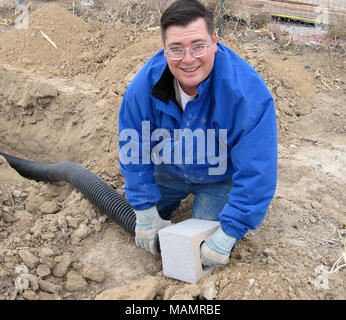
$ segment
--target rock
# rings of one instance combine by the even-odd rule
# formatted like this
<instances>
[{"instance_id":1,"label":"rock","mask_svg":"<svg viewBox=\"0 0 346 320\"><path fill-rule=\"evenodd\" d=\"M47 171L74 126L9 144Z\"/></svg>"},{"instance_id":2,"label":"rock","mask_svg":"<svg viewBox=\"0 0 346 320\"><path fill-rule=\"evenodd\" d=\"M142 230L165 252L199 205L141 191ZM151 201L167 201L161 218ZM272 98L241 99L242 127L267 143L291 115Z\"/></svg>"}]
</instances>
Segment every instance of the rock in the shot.
<instances>
[{"instance_id":1,"label":"rock","mask_svg":"<svg viewBox=\"0 0 346 320\"><path fill-rule=\"evenodd\" d=\"M42 247L39 252L39 257L43 258L44 257L50 257L54 255L54 253L52 249L46 247Z\"/></svg>"},{"instance_id":2,"label":"rock","mask_svg":"<svg viewBox=\"0 0 346 320\"><path fill-rule=\"evenodd\" d=\"M28 274L27 277L29 281L30 285L30 287L31 287L33 291L37 291L39 289L39 285L38 280L36 276L32 274Z\"/></svg>"},{"instance_id":3,"label":"rock","mask_svg":"<svg viewBox=\"0 0 346 320\"><path fill-rule=\"evenodd\" d=\"M291 108L289 106L289 102L288 104L287 100L283 100L285 101L279 101L277 105L279 110L284 113L290 116L293 116L293 112Z\"/></svg>"},{"instance_id":4,"label":"rock","mask_svg":"<svg viewBox=\"0 0 346 320\"><path fill-rule=\"evenodd\" d=\"M35 238L41 237L43 225L38 223L39 224L34 224L33 227L30 228L30 232L32 233L32 237Z\"/></svg>"},{"instance_id":5,"label":"rock","mask_svg":"<svg viewBox=\"0 0 346 320\"><path fill-rule=\"evenodd\" d=\"M66 274L69 267L72 262L71 256L67 254L61 257L61 261L57 263L54 267L53 272L54 276L58 277L62 277Z\"/></svg>"},{"instance_id":6,"label":"rock","mask_svg":"<svg viewBox=\"0 0 346 320\"><path fill-rule=\"evenodd\" d=\"M43 279L44 278L51 274L51 271L48 265L46 264L39 264L37 268L36 269L36 273L39 277Z\"/></svg>"},{"instance_id":7,"label":"rock","mask_svg":"<svg viewBox=\"0 0 346 320\"><path fill-rule=\"evenodd\" d=\"M81 224L78 228L78 229L73 232L71 236L71 244L76 244L80 242L83 239L88 236L89 232L89 231L86 225L85 224Z\"/></svg>"},{"instance_id":8,"label":"rock","mask_svg":"<svg viewBox=\"0 0 346 320\"><path fill-rule=\"evenodd\" d=\"M16 223L16 225L18 228L23 230L33 224L33 218L32 214L25 210L20 210L15 213L15 215L18 219Z\"/></svg>"},{"instance_id":9,"label":"rock","mask_svg":"<svg viewBox=\"0 0 346 320\"><path fill-rule=\"evenodd\" d=\"M200 288L195 284L189 284L180 288L172 287L168 287L165 291L163 299L166 300L194 300L200 293Z\"/></svg>"},{"instance_id":10,"label":"rock","mask_svg":"<svg viewBox=\"0 0 346 320\"><path fill-rule=\"evenodd\" d=\"M296 293L299 299L304 300L311 300L311 297L305 292L300 288L297 288L297 292Z\"/></svg>"},{"instance_id":11,"label":"rock","mask_svg":"<svg viewBox=\"0 0 346 320\"><path fill-rule=\"evenodd\" d=\"M58 95L58 91L56 87L50 84L38 81L35 81L31 89L30 94L33 97L38 98L55 97Z\"/></svg>"},{"instance_id":12,"label":"rock","mask_svg":"<svg viewBox=\"0 0 346 320\"><path fill-rule=\"evenodd\" d=\"M284 88L280 86L278 86L275 91L276 95L279 97L284 98L287 94Z\"/></svg>"},{"instance_id":13,"label":"rock","mask_svg":"<svg viewBox=\"0 0 346 320\"><path fill-rule=\"evenodd\" d=\"M40 280L38 281L40 289L48 293L57 293L61 291L61 287L52 283L48 281L42 280Z\"/></svg>"},{"instance_id":14,"label":"rock","mask_svg":"<svg viewBox=\"0 0 346 320\"><path fill-rule=\"evenodd\" d=\"M117 288L105 291L96 296L95 300L153 300L157 292L159 286L159 282L156 278L151 276L148 276L140 280L135 281L127 285Z\"/></svg>"},{"instance_id":15,"label":"rock","mask_svg":"<svg viewBox=\"0 0 346 320\"><path fill-rule=\"evenodd\" d=\"M22 63L25 65L31 65L32 64L32 60L31 60L28 58L24 57L22 60Z\"/></svg>"},{"instance_id":16,"label":"rock","mask_svg":"<svg viewBox=\"0 0 346 320\"><path fill-rule=\"evenodd\" d=\"M24 241L26 241L30 242L31 240L31 235L29 234L25 234L24 237Z\"/></svg>"},{"instance_id":17,"label":"rock","mask_svg":"<svg viewBox=\"0 0 346 320\"><path fill-rule=\"evenodd\" d=\"M310 114L312 110L312 109L313 108L308 105L303 104L299 105L295 110L295 112L297 116L302 116Z\"/></svg>"},{"instance_id":18,"label":"rock","mask_svg":"<svg viewBox=\"0 0 346 320\"><path fill-rule=\"evenodd\" d=\"M46 256L48 257L44 257L40 258L40 263L43 264L47 265L51 271L54 268L55 264L54 258L52 257Z\"/></svg>"},{"instance_id":19,"label":"rock","mask_svg":"<svg viewBox=\"0 0 346 320\"><path fill-rule=\"evenodd\" d=\"M85 268L83 272L83 276L88 279L97 282L101 282L104 280L105 276L103 272L97 267L87 267L89 268Z\"/></svg>"},{"instance_id":20,"label":"rock","mask_svg":"<svg viewBox=\"0 0 346 320\"><path fill-rule=\"evenodd\" d=\"M24 290L23 297L24 299L29 300L39 300L39 297L34 291L30 290L26 290L25 292Z\"/></svg>"},{"instance_id":21,"label":"rock","mask_svg":"<svg viewBox=\"0 0 346 320\"><path fill-rule=\"evenodd\" d=\"M23 273L27 274L29 271L26 265L23 264L21 265L16 266L15 271L16 274L20 274Z\"/></svg>"},{"instance_id":22,"label":"rock","mask_svg":"<svg viewBox=\"0 0 346 320\"><path fill-rule=\"evenodd\" d=\"M56 293L50 294L52 293L42 292L42 291L38 293L39 299L42 300L61 300L60 296Z\"/></svg>"},{"instance_id":23,"label":"rock","mask_svg":"<svg viewBox=\"0 0 346 320\"><path fill-rule=\"evenodd\" d=\"M2 280L7 279L9 274L7 274L9 273L0 267L0 279Z\"/></svg>"},{"instance_id":24,"label":"rock","mask_svg":"<svg viewBox=\"0 0 346 320\"><path fill-rule=\"evenodd\" d=\"M27 193L22 190L22 185L20 184L19 186L18 184L12 192L12 194L15 199L22 200L26 198L28 194L29 193Z\"/></svg>"},{"instance_id":25,"label":"rock","mask_svg":"<svg viewBox=\"0 0 346 320\"><path fill-rule=\"evenodd\" d=\"M240 260L244 260L248 258L251 254L251 252L246 248L242 247L236 252L235 257L236 259Z\"/></svg>"},{"instance_id":26,"label":"rock","mask_svg":"<svg viewBox=\"0 0 346 320\"><path fill-rule=\"evenodd\" d=\"M171 299L172 296L174 296L176 289L175 287L171 286L170 286L165 290L163 300L167 300Z\"/></svg>"},{"instance_id":27,"label":"rock","mask_svg":"<svg viewBox=\"0 0 346 320\"><path fill-rule=\"evenodd\" d=\"M260 289L256 288L254 290L256 296L259 297L262 295L262 291Z\"/></svg>"},{"instance_id":28,"label":"rock","mask_svg":"<svg viewBox=\"0 0 346 320\"><path fill-rule=\"evenodd\" d=\"M83 266L81 262L77 261L76 261L72 263L72 267L74 271L78 271L82 270Z\"/></svg>"},{"instance_id":29,"label":"rock","mask_svg":"<svg viewBox=\"0 0 346 320\"><path fill-rule=\"evenodd\" d=\"M29 287L29 281L27 277L27 274L20 274L15 280L15 287L20 293L24 290L27 290Z\"/></svg>"},{"instance_id":30,"label":"rock","mask_svg":"<svg viewBox=\"0 0 346 320\"><path fill-rule=\"evenodd\" d=\"M287 79L283 77L280 79L282 86L286 89L293 89L293 86L291 82Z\"/></svg>"},{"instance_id":31,"label":"rock","mask_svg":"<svg viewBox=\"0 0 346 320\"><path fill-rule=\"evenodd\" d=\"M230 280L228 278L224 278L220 280L219 285L219 287L218 285L220 291L224 289L224 288L230 284Z\"/></svg>"},{"instance_id":32,"label":"rock","mask_svg":"<svg viewBox=\"0 0 346 320\"><path fill-rule=\"evenodd\" d=\"M96 58L96 60L99 64L100 63L109 56L110 52L109 53L109 49L104 49L100 51Z\"/></svg>"},{"instance_id":33,"label":"rock","mask_svg":"<svg viewBox=\"0 0 346 320\"><path fill-rule=\"evenodd\" d=\"M174 295L169 299L172 300L192 300L196 298L200 293L200 288L195 284L189 284L175 291Z\"/></svg>"},{"instance_id":34,"label":"rock","mask_svg":"<svg viewBox=\"0 0 346 320\"><path fill-rule=\"evenodd\" d=\"M203 285L201 289L201 296L208 300L212 300L216 298L217 292L214 281L210 281L203 284Z\"/></svg>"},{"instance_id":35,"label":"rock","mask_svg":"<svg viewBox=\"0 0 346 320\"><path fill-rule=\"evenodd\" d=\"M267 263L272 266L275 266L277 264L275 260L272 256L269 256L267 259Z\"/></svg>"},{"instance_id":36,"label":"rock","mask_svg":"<svg viewBox=\"0 0 346 320\"><path fill-rule=\"evenodd\" d=\"M83 52L80 56L80 58L79 56L80 61L85 62L91 60L93 60L94 56L92 52Z\"/></svg>"},{"instance_id":37,"label":"rock","mask_svg":"<svg viewBox=\"0 0 346 320\"><path fill-rule=\"evenodd\" d=\"M89 23L88 24L88 32L92 33L98 31L98 29L99 29L97 25Z\"/></svg>"},{"instance_id":38,"label":"rock","mask_svg":"<svg viewBox=\"0 0 346 320\"><path fill-rule=\"evenodd\" d=\"M194 300L190 294L175 294L169 299L172 300Z\"/></svg>"},{"instance_id":39,"label":"rock","mask_svg":"<svg viewBox=\"0 0 346 320\"><path fill-rule=\"evenodd\" d=\"M49 240L53 239L56 235L55 233L49 231L41 234L41 239L44 240Z\"/></svg>"},{"instance_id":40,"label":"rock","mask_svg":"<svg viewBox=\"0 0 346 320\"><path fill-rule=\"evenodd\" d=\"M312 208L315 209L321 209L322 207L322 206L319 202L315 201L314 200L311 204Z\"/></svg>"},{"instance_id":41,"label":"rock","mask_svg":"<svg viewBox=\"0 0 346 320\"><path fill-rule=\"evenodd\" d=\"M39 208L42 213L47 214L54 214L58 212L59 212L60 208L55 202L51 201L46 201Z\"/></svg>"},{"instance_id":42,"label":"rock","mask_svg":"<svg viewBox=\"0 0 346 320\"><path fill-rule=\"evenodd\" d=\"M248 282L249 283L248 288L251 288L255 282L255 279L249 279Z\"/></svg>"},{"instance_id":43,"label":"rock","mask_svg":"<svg viewBox=\"0 0 346 320\"><path fill-rule=\"evenodd\" d=\"M26 250L20 250L18 253L18 254L22 259L25 265L31 268L35 268L39 263L39 258L34 255L28 251Z\"/></svg>"},{"instance_id":44,"label":"rock","mask_svg":"<svg viewBox=\"0 0 346 320\"><path fill-rule=\"evenodd\" d=\"M67 233L68 228L67 221L66 217L64 215L58 214L57 216L57 220L58 226L61 231L65 233L66 231Z\"/></svg>"},{"instance_id":45,"label":"rock","mask_svg":"<svg viewBox=\"0 0 346 320\"><path fill-rule=\"evenodd\" d=\"M80 291L82 291L86 289L88 285L84 278L78 273L74 271L72 271L67 274L67 280L65 286L66 289L71 292Z\"/></svg>"},{"instance_id":46,"label":"rock","mask_svg":"<svg viewBox=\"0 0 346 320\"><path fill-rule=\"evenodd\" d=\"M77 218L74 218L70 217L68 218L67 219L67 223L68 227L75 229L77 229L79 224L79 220L81 219Z\"/></svg>"},{"instance_id":47,"label":"rock","mask_svg":"<svg viewBox=\"0 0 346 320\"><path fill-rule=\"evenodd\" d=\"M14 221L18 220L18 217L15 216L11 214L4 211L0 214L0 217L7 223L16 222Z\"/></svg>"},{"instance_id":48,"label":"rock","mask_svg":"<svg viewBox=\"0 0 346 320\"><path fill-rule=\"evenodd\" d=\"M275 250L270 248L267 248L262 251L262 252L264 256L269 257L269 256L274 257L276 256L276 252Z\"/></svg>"},{"instance_id":49,"label":"rock","mask_svg":"<svg viewBox=\"0 0 346 320\"><path fill-rule=\"evenodd\" d=\"M44 198L40 196L33 193L30 193L25 203L25 209L30 213L35 214L40 207L44 202Z\"/></svg>"}]
</instances>

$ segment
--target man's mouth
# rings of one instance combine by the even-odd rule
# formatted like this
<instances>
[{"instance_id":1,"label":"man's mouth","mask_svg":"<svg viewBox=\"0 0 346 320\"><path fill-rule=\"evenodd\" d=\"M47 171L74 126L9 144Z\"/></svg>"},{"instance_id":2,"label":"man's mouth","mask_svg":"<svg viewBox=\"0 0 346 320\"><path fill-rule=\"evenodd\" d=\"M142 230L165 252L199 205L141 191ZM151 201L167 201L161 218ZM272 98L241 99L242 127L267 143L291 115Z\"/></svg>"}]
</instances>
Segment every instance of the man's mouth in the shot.
<instances>
[{"instance_id":1,"label":"man's mouth","mask_svg":"<svg viewBox=\"0 0 346 320\"><path fill-rule=\"evenodd\" d=\"M186 68L182 68L180 69L187 73L192 73L196 71L201 67L199 66L195 66L197 67Z\"/></svg>"}]
</instances>

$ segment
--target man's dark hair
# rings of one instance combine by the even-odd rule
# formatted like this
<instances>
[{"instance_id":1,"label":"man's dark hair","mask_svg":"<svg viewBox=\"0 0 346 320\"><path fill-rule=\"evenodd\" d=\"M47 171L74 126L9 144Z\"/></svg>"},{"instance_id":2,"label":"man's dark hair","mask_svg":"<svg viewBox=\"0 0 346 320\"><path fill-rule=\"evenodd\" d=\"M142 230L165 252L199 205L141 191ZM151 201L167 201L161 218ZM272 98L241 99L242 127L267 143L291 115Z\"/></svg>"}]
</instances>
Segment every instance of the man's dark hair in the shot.
<instances>
[{"instance_id":1,"label":"man's dark hair","mask_svg":"<svg viewBox=\"0 0 346 320\"><path fill-rule=\"evenodd\" d=\"M196 0L177 0L170 5L164 12L161 17L160 24L161 28L161 32L163 40L165 40L165 33L167 28L172 25L185 26L199 18L204 18L207 27L208 33L212 36L214 32L214 17L212 9L205 6L200 2Z\"/></svg>"}]
</instances>

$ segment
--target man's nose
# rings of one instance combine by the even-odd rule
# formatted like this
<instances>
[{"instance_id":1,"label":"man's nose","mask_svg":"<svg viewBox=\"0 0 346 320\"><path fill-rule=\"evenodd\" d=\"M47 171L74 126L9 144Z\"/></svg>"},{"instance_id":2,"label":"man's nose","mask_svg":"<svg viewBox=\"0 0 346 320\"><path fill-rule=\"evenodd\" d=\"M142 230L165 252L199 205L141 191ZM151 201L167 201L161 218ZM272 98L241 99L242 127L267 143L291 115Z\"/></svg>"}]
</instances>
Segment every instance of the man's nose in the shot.
<instances>
[{"instance_id":1,"label":"man's nose","mask_svg":"<svg viewBox=\"0 0 346 320\"><path fill-rule=\"evenodd\" d=\"M183 62L187 64L192 63L190 62L195 62L193 61L197 59L196 58L192 56L189 49L186 49L185 51L185 55L182 61Z\"/></svg>"}]
</instances>

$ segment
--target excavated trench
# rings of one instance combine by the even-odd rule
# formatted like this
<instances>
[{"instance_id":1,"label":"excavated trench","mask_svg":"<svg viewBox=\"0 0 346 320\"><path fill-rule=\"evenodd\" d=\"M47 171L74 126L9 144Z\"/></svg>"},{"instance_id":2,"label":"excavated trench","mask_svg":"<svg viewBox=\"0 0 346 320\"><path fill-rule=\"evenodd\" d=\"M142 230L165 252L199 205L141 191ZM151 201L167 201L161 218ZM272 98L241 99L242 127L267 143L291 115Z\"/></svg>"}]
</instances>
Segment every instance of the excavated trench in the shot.
<instances>
[{"instance_id":1,"label":"excavated trench","mask_svg":"<svg viewBox=\"0 0 346 320\"><path fill-rule=\"evenodd\" d=\"M43 162L49 162L70 161L83 162L90 159L100 152L104 144L105 129L102 124L102 119L97 119L97 97L92 86L86 84L72 83L62 79L41 78L33 76L27 71L3 65L0 69L0 94L1 98L0 119L0 147L3 152ZM83 139L85 143L80 143Z\"/></svg>"}]
</instances>

